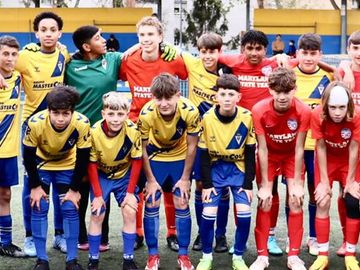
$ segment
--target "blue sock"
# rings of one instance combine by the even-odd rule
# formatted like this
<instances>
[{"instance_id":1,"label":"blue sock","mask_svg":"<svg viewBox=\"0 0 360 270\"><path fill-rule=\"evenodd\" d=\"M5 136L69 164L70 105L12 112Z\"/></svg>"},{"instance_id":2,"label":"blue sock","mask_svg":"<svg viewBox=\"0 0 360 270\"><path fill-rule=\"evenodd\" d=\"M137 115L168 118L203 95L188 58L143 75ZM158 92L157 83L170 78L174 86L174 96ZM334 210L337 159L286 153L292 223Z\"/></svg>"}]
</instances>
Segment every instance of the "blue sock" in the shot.
<instances>
[{"instance_id":1,"label":"blue sock","mask_svg":"<svg viewBox=\"0 0 360 270\"><path fill-rule=\"evenodd\" d=\"M61 210L60 200L59 195L56 189L53 184L52 195L52 199L54 210L54 229L59 232L62 231L63 233L63 218Z\"/></svg>"},{"instance_id":2,"label":"blue sock","mask_svg":"<svg viewBox=\"0 0 360 270\"><path fill-rule=\"evenodd\" d=\"M123 242L123 250L124 248L123 254L123 258L129 260L131 259L132 260L134 256L134 246L136 238L136 233L130 233L122 232Z\"/></svg>"},{"instance_id":3,"label":"blue sock","mask_svg":"<svg viewBox=\"0 0 360 270\"><path fill-rule=\"evenodd\" d=\"M23 219L24 227L26 232L26 236L30 236L32 235L31 222L32 216L32 212L30 202L30 190L28 177L25 173L24 178L22 194L22 203Z\"/></svg>"},{"instance_id":4,"label":"blue sock","mask_svg":"<svg viewBox=\"0 0 360 270\"><path fill-rule=\"evenodd\" d=\"M37 255L38 259L44 260L48 261L48 257L46 253L46 242L48 226L48 218L47 216L49 208L49 203L42 198L40 201L40 211L36 206L32 209L31 218L31 228Z\"/></svg>"},{"instance_id":5,"label":"blue sock","mask_svg":"<svg viewBox=\"0 0 360 270\"><path fill-rule=\"evenodd\" d=\"M240 256L242 256L245 250L249 234L251 221L251 213L250 211L246 212L239 212L238 210L237 215L237 225L235 237L234 254Z\"/></svg>"},{"instance_id":6,"label":"blue sock","mask_svg":"<svg viewBox=\"0 0 360 270\"><path fill-rule=\"evenodd\" d=\"M63 218L64 235L65 237L67 248L67 252L66 261L70 261L77 258L78 251L77 247L79 232L79 216L76 208L74 204L70 201L65 201L61 206L61 207Z\"/></svg>"},{"instance_id":7,"label":"blue sock","mask_svg":"<svg viewBox=\"0 0 360 270\"><path fill-rule=\"evenodd\" d=\"M198 233L200 233L201 224L202 216L203 207L202 198L202 191L195 190L195 209L196 219L198 227Z\"/></svg>"},{"instance_id":8,"label":"blue sock","mask_svg":"<svg viewBox=\"0 0 360 270\"><path fill-rule=\"evenodd\" d=\"M228 188L223 190L222 196L218 206L218 209L216 223L216 230L215 234L216 238L223 236L225 236L228 219L229 206L230 200L230 195L229 190Z\"/></svg>"},{"instance_id":9,"label":"blue sock","mask_svg":"<svg viewBox=\"0 0 360 270\"><path fill-rule=\"evenodd\" d=\"M89 259L98 260L99 258L99 249L101 241L101 234L97 235L92 235L88 234L89 252Z\"/></svg>"},{"instance_id":10,"label":"blue sock","mask_svg":"<svg viewBox=\"0 0 360 270\"><path fill-rule=\"evenodd\" d=\"M179 249L178 255L188 255L188 247L190 243L191 233L191 218L190 211L189 207L185 209L175 209L175 218L176 224Z\"/></svg>"},{"instance_id":11,"label":"blue sock","mask_svg":"<svg viewBox=\"0 0 360 270\"><path fill-rule=\"evenodd\" d=\"M216 215L210 215L202 214L201 230L200 232L203 246L203 250L202 251L207 254L212 253L212 247L214 236L214 224L216 219Z\"/></svg>"},{"instance_id":12,"label":"blue sock","mask_svg":"<svg viewBox=\"0 0 360 270\"><path fill-rule=\"evenodd\" d=\"M309 217L309 236L312 237L316 238L315 224L316 208L316 204L309 203L308 205Z\"/></svg>"},{"instance_id":13,"label":"blue sock","mask_svg":"<svg viewBox=\"0 0 360 270\"><path fill-rule=\"evenodd\" d=\"M159 221L159 207L149 208L145 206L144 217L144 231L147 247L148 247L149 255L156 255L159 253L158 250L158 243Z\"/></svg>"},{"instance_id":14,"label":"blue sock","mask_svg":"<svg viewBox=\"0 0 360 270\"><path fill-rule=\"evenodd\" d=\"M286 221L288 225L289 217L290 210L289 206L285 206L285 209Z\"/></svg>"},{"instance_id":15,"label":"blue sock","mask_svg":"<svg viewBox=\"0 0 360 270\"><path fill-rule=\"evenodd\" d=\"M12 220L11 215L8 215L4 216L0 216L0 244L1 244L5 246L10 245L8 244L12 243Z\"/></svg>"}]
</instances>

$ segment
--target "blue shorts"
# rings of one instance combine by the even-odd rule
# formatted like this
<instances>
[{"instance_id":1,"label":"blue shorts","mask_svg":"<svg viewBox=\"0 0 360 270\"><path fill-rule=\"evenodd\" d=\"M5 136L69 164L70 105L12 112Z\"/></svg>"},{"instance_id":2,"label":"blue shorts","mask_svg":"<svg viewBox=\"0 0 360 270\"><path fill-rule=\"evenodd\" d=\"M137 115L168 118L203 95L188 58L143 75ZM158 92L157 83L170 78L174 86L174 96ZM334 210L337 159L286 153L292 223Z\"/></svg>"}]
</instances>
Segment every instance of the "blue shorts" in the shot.
<instances>
[{"instance_id":1,"label":"blue shorts","mask_svg":"<svg viewBox=\"0 0 360 270\"><path fill-rule=\"evenodd\" d=\"M0 158L0 187L8 187L16 185L19 183L18 168L18 162L17 157L11 157L9 158Z\"/></svg>"},{"instance_id":2,"label":"blue shorts","mask_svg":"<svg viewBox=\"0 0 360 270\"><path fill-rule=\"evenodd\" d=\"M242 186L230 186L234 201L235 204L241 204L250 206L251 202L249 201L245 191L238 192L241 187ZM219 188L215 188L217 195L213 194L212 192L210 198L211 198L210 202L203 202L203 206L206 207L218 207L220 201L222 196L222 193L228 189L228 187L223 187Z\"/></svg>"},{"instance_id":3,"label":"blue shorts","mask_svg":"<svg viewBox=\"0 0 360 270\"><path fill-rule=\"evenodd\" d=\"M39 170L39 174L41 182L47 186L50 186L50 184L53 184L53 188L60 184L61 185L70 185L72 180L73 174L73 170L52 171L48 170Z\"/></svg>"},{"instance_id":4,"label":"blue shorts","mask_svg":"<svg viewBox=\"0 0 360 270\"><path fill-rule=\"evenodd\" d=\"M201 181L201 151L204 151L197 147L196 154L193 167L192 178L196 181Z\"/></svg>"},{"instance_id":5,"label":"blue shorts","mask_svg":"<svg viewBox=\"0 0 360 270\"><path fill-rule=\"evenodd\" d=\"M244 184L245 174L239 170L235 164L236 163L219 160L215 162L214 162L211 167L211 174L213 185L216 188L229 187L240 187Z\"/></svg>"}]
</instances>

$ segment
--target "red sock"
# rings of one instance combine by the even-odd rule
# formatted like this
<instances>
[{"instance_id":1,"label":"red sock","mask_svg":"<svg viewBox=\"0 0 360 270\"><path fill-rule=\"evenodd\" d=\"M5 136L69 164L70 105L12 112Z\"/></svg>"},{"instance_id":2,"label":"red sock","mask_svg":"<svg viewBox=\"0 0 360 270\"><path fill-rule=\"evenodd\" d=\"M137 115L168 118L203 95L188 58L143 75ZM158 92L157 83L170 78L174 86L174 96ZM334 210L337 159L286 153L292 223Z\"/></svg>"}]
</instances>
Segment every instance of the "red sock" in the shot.
<instances>
[{"instance_id":1,"label":"red sock","mask_svg":"<svg viewBox=\"0 0 360 270\"><path fill-rule=\"evenodd\" d=\"M346 238L346 210L345 199L341 197L338 197L337 201L338 207L338 212L340 220L340 222L343 234L343 235L344 242Z\"/></svg>"},{"instance_id":2,"label":"red sock","mask_svg":"<svg viewBox=\"0 0 360 270\"><path fill-rule=\"evenodd\" d=\"M321 251L321 244L324 244L329 243L330 223L330 218L328 217L324 218L320 218L316 217L315 220L315 226L317 238L317 240L319 244L319 255L329 256L328 255L328 249L327 251L325 250Z\"/></svg>"},{"instance_id":3,"label":"red sock","mask_svg":"<svg viewBox=\"0 0 360 270\"><path fill-rule=\"evenodd\" d=\"M274 194L272 199L271 214L271 221L270 226L271 228L275 228L277 224L277 222L279 211L279 194L277 193L275 194Z\"/></svg>"},{"instance_id":4,"label":"red sock","mask_svg":"<svg viewBox=\"0 0 360 270\"><path fill-rule=\"evenodd\" d=\"M144 194L140 192L139 197L138 210L136 214L136 233L140 236L144 236L143 223L143 214L144 198Z\"/></svg>"},{"instance_id":5,"label":"red sock","mask_svg":"<svg viewBox=\"0 0 360 270\"><path fill-rule=\"evenodd\" d=\"M175 214L175 208L173 200L173 193L169 192L163 192L164 198L165 211L167 228L167 237L169 237L171 235L176 235L176 231Z\"/></svg>"},{"instance_id":6,"label":"red sock","mask_svg":"<svg viewBox=\"0 0 360 270\"><path fill-rule=\"evenodd\" d=\"M346 242L355 246L357 245L359 235L360 227L360 219L356 219L346 218ZM347 250L345 256L355 256L355 248L353 252L351 252Z\"/></svg>"},{"instance_id":7,"label":"red sock","mask_svg":"<svg viewBox=\"0 0 360 270\"><path fill-rule=\"evenodd\" d=\"M256 221L255 234L255 238L258 254L258 256L268 256L267 243L269 234L270 226L270 215L271 217L270 211L266 212L265 213L262 209L258 208L257 213Z\"/></svg>"},{"instance_id":8,"label":"red sock","mask_svg":"<svg viewBox=\"0 0 360 270\"><path fill-rule=\"evenodd\" d=\"M303 211L296 213L290 211L289 216L288 230L289 238L289 251L288 256L292 256L296 255L296 257L299 253L301 245L303 233Z\"/></svg>"}]
</instances>

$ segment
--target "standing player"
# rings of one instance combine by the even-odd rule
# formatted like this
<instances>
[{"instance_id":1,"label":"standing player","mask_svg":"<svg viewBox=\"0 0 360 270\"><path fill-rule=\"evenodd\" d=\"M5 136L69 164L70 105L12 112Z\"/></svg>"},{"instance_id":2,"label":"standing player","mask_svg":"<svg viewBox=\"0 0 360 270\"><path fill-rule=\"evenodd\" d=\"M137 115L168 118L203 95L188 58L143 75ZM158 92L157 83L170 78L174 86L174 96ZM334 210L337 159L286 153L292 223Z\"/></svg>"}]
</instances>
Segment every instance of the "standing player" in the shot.
<instances>
[{"instance_id":1,"label":"standing player","mask_svg":"<svg viewBox=\"0 0 360 270\"><path fill-rule=\"evenodd\" d=\"M288 268L296 270L305 270L304 262L298 257L301 245L303 230L303 218L302 205L304 193L303 180L303 164L304 144L310 120L310 108L293 96L296 90L296 77L293 71L283 68L278 68L270 74L268 83L272 97L264 100L256 104L252 110L256 135L258 142L258 153L259 167L261 179L256 179L260 182L260 187L258 192L259 204L257 215L255 231L255 237L258 253L258 257L254 263L250 267L251 270L261 270L269 267L268 257L267 242L270 226L270 214L272 198L273 180L275 176L280 173L287 179L288 201L290 209L288 225L288 232L290 240L290 248L287 263Z\"/></svg>"},{"instance_id":2,"label":"standing player","mask_svg":"<svg viewBox=\"0 0 360 270\"><path fill-rule=\"evenodd\" d=\"M114 92L109 92L103 96L103 107L102 114L103 120L98 121L92 128L91 137L92 145L90 161L88 169L88 173L91 184L91 198L92 198L90 223L89 228L89 242L90 248L88 270L97 270L99 261L99 249L101 238L101 227L104 217L103 209L111 194L113 192L122 212L124 225L122 233L124 250L123 270L133 270L138 269L133 259L133 254L136 237L136 215L138 200L137 196L135 192L142 165L142 150L140 134L135 124L127 119L130 106L128 99L120 93Z\"/></svg>"},{"instance_id":3,"label":"standing player","mask_svg":"<svg viewBox=\"0 0 360 270\"><path fill-rule=\"evenodd\" d=\"M31 189L30 200L32 209L31 218L31 225L38 259L34 270L44 270L49 269L48 257L46 253L47 223L47 216L49 208L48 196L51 183L61 199L61 209L63 217L63 223L67 249L66 270L82 270L81 266L77 262L77 244L79 229L78 205L80 197L78 190L80 181L85 174L88 161L91 143L89 138L90 128L88 118L74 111L75 105L79 99L79 95L73 88L65 86L56 86L47 96L48 109L40 112L30 118L23 143L23 149L24 164L29 177L29 184Z\"/></svg>"},{"instance_id":4,"label":"standing player","mask_svg":"<svg viewBox=\"0 0 360 270\"><path fill-rule=\"evenodd\" d=\"M166 187L173 191L176 217L176 224L179 247L178 263L182 270L193 270L188 254L188 250L191 234L191 218L188 204L191 184L190 178L195 155L199 129L199 114L197 108L188 100L180 96L179 81L169 73L163 73L154 79L150 89L154 99L147 103L140 113L139 124L143 142L143 154L144 172L147 179L146 186L146 201L144 217L144 225L146 241L149 252L146 270L158 270L160 259L158 249L159 213L161 190Z\"/></svg>"},{"instance_id":5,"label":"standing player","mask_svg":"<svg viewBox=\"0 0 360 270\"><path fill-rule=\"evenodd\" d=\"M223 74L217 79L216 86L217 91L216 96L219 105L209 110L204 116L202 123L202 132L199 144L201 155L201 168L203 183L202 197L204 204L200 231L203 245L203 257L197 267L196 270L208 270L212 269L212 245L214 234L214 230L213 226L216 218L218 205L221 198L222 190L230 188L233 195L236 207L237 227L235 237L235 248L232 262L232 266L234 270L248 269L242 257L244 252L249 233L251 213L250 205L252 197L252 184L255 174L255 135L253 129L253 124L250 111L236 106L237 103L241 97L240 91L240 85L236 76L228 74Z\"/></svg>"},{"instance_id":6,"label":"standing player","mask_svg":"<svg viewBox=\"0 0 360 270\"><path fill-rule=\"evenodd\" d=\"M319 249L319 255L309 270L318 270L327 269L329 263L328 259L329 249L330 223L329 212L331 202L332 188L332 184L334 180L339 180L345 193L347 214L345 230L346 228L345 238L346 244L345 265L348 270L360 269L355 256L355 250L358 239L360 226L359 203L358 205L360 195L359 188L359 162L360 120L359 110L355 108L350 92L343 83L337 82L333 82L328 86L323 94L321 101L321 105L313 111L311 125L312 135L316 142L315 175L315 197L317 205L316 218L315 222Z\"/></svg>"},{"instance_id":7,"label":"standing player","mask_svg":"<svg viewBox=\"0 0 360 270\"><path fill-rule=\"evenodd\" d=\"M0 182L0 255L15 257L22 257L24 254L21 249L12 243L12 219L10 210L11 192L11 186L18 185L18 164L17 158L19 154L19 135L20 93L21 81L20 74L14 70L15 65L18 57L19 44L15 38L10 36L0 36L0 73L5 79L8 87L1 89L0 94L0 101L1 105L0 116L0 147L0 168L1 173Z\"/></svg>"}]
</instances>

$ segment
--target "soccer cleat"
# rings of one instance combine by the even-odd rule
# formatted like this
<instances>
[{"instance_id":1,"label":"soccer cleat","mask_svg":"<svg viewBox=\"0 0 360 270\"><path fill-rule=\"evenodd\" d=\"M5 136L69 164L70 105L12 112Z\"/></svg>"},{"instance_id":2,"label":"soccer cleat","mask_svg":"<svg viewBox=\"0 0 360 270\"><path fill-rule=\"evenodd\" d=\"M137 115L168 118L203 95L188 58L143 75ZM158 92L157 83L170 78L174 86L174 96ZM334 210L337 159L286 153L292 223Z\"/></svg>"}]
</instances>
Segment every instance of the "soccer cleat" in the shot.
<instances>
[{"instance_id":1,"label":"soccer cleat","mask_svg":"<svg viewBox=\"0 0 360 270\"><path fill-rule=\"evenodd\" d=\"M249 269L242 258L233 258L232 261L232 266L233 270L249 270Z\"/></svg>"},{"instance_id":2,"label":"soccer cleat","mask_svg":"<svg viewBox=\"0 0 360 270\"><path fill-rule=\"evenodd\" d=\"M138 268L133 259L124 259L123 262L123 268L121 269L126 270L138 270Z\"/></svg>"},{"instance_id":3,"label":"soccer cleat","mask_svg":"<svg viewBox=\"0 0 360 270\"><path fill-rule=\"evenodd\" d=\"M342 244L336 252L337 255L341 257L344 257L346 252L346 242L343 242Z\"/></svg>"},{"instance_id":4,"label":"soccer cleat","mask_svg":"<svg viewBox=\"0 0 360 270\"><path fill-rule=\"evenodd\" d=\"M198 234L193 244L192 250L197 251L201 251L203 246L202 247L202 242L200 234Z\"/></svg>"},{"instance_id":5,"label":"soccer cleat","mask_svg":"<svg viewBox=\"0 0 360 270\"><path fill-rule=\"evenodd\" d=\"M0 255L3 256L13 257L18 258L25 257L26 255L20 248L12 243L11 243L7 245L0 244Z\"/></svg>"},{"instance_id":6,"label":"soccer cleat","mask_svg":"<svg viewBox=\"0 0 360 270\"><path fill-rule=\"evenodd\" d=\"M280 247L278 245L275 236L271 235L268 239L267 246L269 254L273 255L274 256L279 256L283 255L283 253Z\"/></svg>"},{"instance_id":7,"label":"soccer cleat","mask_svg":"<svg viewBox=\"0 0 360 270\"><path fill-rule=\"evenodd\" d=\"M60 250L63 253L67 253L66 239L65 241L64 235L56 235L55 237L54 235L53 242L53 248Z\"/></svg>"},{"instance_id":8,"label":"soccer cleat","mask_svg":"<svg viewBox=\"0 0 360 270\"><path fill-rule=\"evenodd\" d=\"M196 270L211 270L212 268L212 259L205 258L201 258L198 265L197 264Z\"/></svg>"},{"instance_id":9,"label":"soccer cleat","mask_svg":"<svg viewBox=\"0 0 360 270\"><path fill-rule=\"evenodd\" d=\"M28 237L26 237L24 241L24 249L23 249L25 254L30 257L36 257L37 255L35 246L32 235Z\"/></svg>"},{"instance_id":10,"label":"soccer cleat","mask_svg":"<svg viewBox=\"0 0 360 270\"><path fill-rule=\"evenodd\" d=\"M321 255L320 254L311 266L310 266L309 270L323 270L327 269L328 265L328 256Z\"/></svg>"},{"instance_id":11,"label":"soccer cleat","mask_svg":"<svg viewBox=\"0 0 360 270\"><path fill-rule=\"evenodd\" d=\"M318 254L318 243L316 238L309 238L307 242L308 251L310 255L315 256L319 255Z\"/></svg>"},{"instance_id":12,"label":"soccer cleat","mask_svg":"<svg viewBox=\"0 0 360 270\"><path fill-rule=\"evenodd\" d=\"M356 257L354 256L345 256L345 264L346 270L360 270L359 263L356 259Z\"/></svg>"},{"instance_id":13,"label":"soccer cleat","mask_svg":"<svg viewBox=\"0 0 360 270\"><path fill-rule=\"evenodd\" d=\"M79 265L76 259L72 259L74 260L71 260L67 262L66 261L66 266L65 270L84 270L80 264Z\"/></svg>"},{"instance_id":14,"label":"soccer cleat","mask_svg":"<svg viewBox=\"0 0 360 270\"><path fill-rule=\"evenodd\" d=\"M268 256L258 256L254 263L249 267L249 270L263 270L269 267L269 261Z\"/></svg>"},{"instance_id":15,"label":"soccer cleat","mask_svg":"<svg viewBox=\"0 0 360 270\"><path fill-rule=\"evenodd\" d=\"M100 243L99 250L101 252L105 252L109 250L110 250L110 246L109 243L102 243L101 245Z\"/></svg>"},{"instance_id":16,"label":"soccer cleat","mask_svg":"<svg viewBox=\"0 0 360 270\"><path fill-rule=\"evenodd\" d=\"M176 235L169 235L171 236L167 237L167 246L173 251L177 252L179 251L179 247L178 240Z\"/></svg>"},{"instance_id":17,"label":"soccer cleat","mask_svg":"<svg viewBox=\"0 0 360 270\"><path fill-rule=\"evenodd\" d=\"M228 252L231 256L232 255L234 254L234 245L230 247Z\"/></svg>"},{"instance_id":18,"label":"soccer cleat","mask_svg":"<svg viewBox=\"0 0 360 270\"><path fill-rule=\"evenodd\" d=\"M228 247L227 243L226 236L222 235L224 236L217 237L216 240L216 244L214 250L216 253L220 253L227 252L229 248Z\"/></svg>"},{"instance_id":19,"label":"soccer cleat","mask_svg":"<svg viewBox=\"0 0 360 270\"><path fill-rule=\"evenodd\" d=\"M178 264L181 270L194 270L194 266L192 264L188 255L182 255L178 256Z\"/></svg>"},{"instance_id":20,"label":"soccer cleat","mask_svg":"<svg viewBox=\"0 0 360 270\"><path fill-rule=\"evenodd\" d=\"M48 261L44 260L42 260L38 259L36 262L36 264L33 269L34 270L49 270L50 268L49 269L49 265Z\"/></svg>"},{"instance_id":21,"label":"soccer cleat","mask_svg":"<svg viewBox=\"0 0 360 270\"><path fill-rule=\"evenodd\" d=\"M87 267L88 270L98 270L99 268L99 260L93 259L89 259L89 261Z\"/></svg>"},{"instance_id":22,"label":"soccer cleat","mask_svg":"<svg viewBox=\"0 0 360 270\"><path fill-rule=\"evenodd\" d=\"M305 263L297 256L289 256L287 260L287 266L289 269L296 270L306 270Z\"/></svg>"},{"instance_id":23,"label":"soccer cleat","mask_svg":"<svg viewBox=\"0 0 360 270\"><path fill-rule=\"evenodd\" d=\"M158 270L160 266L160 257L157 253L157 255L149 255L145 269L146 270Z\"/></svg>"},{"instance_id":24,"label":"soccer cleat","mask_svg":"<svg viewBox=\"0 0 360 270\"><path fill-rule=\"evenodd\" d=\"M144 236L141 236L137 234L136 237L135 243L134 246L134 250L136 250L142 247L143 245L144 247Z\"/></svg>"},{"instance_id":25,"label":"soccer cleat","mask_svg":"<svg viewBox=\"0 0 360 270\"><path fill-rule=\"evenodd\" d=\"M87 242L85 243L80 243L82 244L78 243L78 246L77 246L79 250L86 251L90 250L89 249L89 243Z\"/></svg>"}]
</instances>

